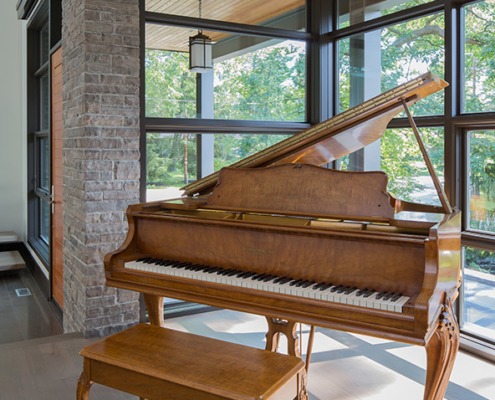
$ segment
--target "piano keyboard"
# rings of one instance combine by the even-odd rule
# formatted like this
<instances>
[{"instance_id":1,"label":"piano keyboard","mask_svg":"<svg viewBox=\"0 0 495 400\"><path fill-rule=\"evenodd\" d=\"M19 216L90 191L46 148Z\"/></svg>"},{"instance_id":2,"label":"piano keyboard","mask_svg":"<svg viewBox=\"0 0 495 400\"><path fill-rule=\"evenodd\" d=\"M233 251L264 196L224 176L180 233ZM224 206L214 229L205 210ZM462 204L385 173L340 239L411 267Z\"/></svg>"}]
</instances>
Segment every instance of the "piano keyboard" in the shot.
<instances>
[{"instance_id":1,"label":"piano keyboard","mask_svg":"<svg viewBox=\"0 0 495 400\"><path fill-rule=\"evenodd\" d=\"M401 313L403 305L407 303L409 297L400 294L342 285L336 285L287 277L282 277L266 274L194 264L182 262L147 257L125 263L124 267L130 269L215 283L289 295L368 308L384 310Z\"/></svg>"}]
</instances>

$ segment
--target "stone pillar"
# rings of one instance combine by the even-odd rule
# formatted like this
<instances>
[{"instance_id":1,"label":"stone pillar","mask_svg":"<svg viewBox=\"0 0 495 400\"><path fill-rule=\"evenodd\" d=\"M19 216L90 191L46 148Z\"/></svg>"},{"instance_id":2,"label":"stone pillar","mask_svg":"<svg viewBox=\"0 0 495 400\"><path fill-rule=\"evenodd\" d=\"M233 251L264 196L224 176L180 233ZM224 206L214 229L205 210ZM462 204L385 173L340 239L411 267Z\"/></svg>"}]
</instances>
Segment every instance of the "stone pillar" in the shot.
<instances>
[{"instance_id":1,"label":"stone pillar","mask_svg":"<svg viewBox=\"0 0 495 400\"><path fill-rule=\"evenodd\" d=\"M139 72L139 0L63 0L62 46L63 54L63 168L64 202L63 206L64 226L64 331L69 332L78 331L87 336L97 336L109 334L134 324L138 321L139 305L137 293L105 287L103 260L105 254L116 249L124 240L127 229L125 210L129 204L139 202L140 157L139 148L140 127Z\"/></svg>"}]
</instances>

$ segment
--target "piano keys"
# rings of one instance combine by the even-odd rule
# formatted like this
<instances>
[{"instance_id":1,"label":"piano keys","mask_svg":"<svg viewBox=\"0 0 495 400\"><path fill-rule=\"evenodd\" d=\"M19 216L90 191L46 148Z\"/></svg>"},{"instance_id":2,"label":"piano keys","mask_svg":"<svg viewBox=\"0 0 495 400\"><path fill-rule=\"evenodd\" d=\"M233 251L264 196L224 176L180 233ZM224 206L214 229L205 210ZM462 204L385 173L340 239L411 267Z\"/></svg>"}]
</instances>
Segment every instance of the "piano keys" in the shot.
<instances>
[{"instance_id":1,"label":"piano keys","mask_svg":"<svg viewBox=\"0 0 495 400\"><path fill-rule=\"evenodd\" d=\"M283 276L239 270L232 268L228 269L219 267L194 264L175 260L167 260L145 257L134 261L130 261L124 264L124 268L178 277L192 280L231 286L236 286L256 290L283 294L287 295L324 301L397 312L402 312L402 307L410 298L399 293L383 291L365 288L358 288L354 286L341 284L339 285L326 282L318 282L306 279L299 279Z\"/></svg>"},{"instance_id":2,"label":"piano keys","mask_svg":"<svg viewBox=\"0 0 495 400\"><path fill-rule=\"evenodd\" d=\"M267 320L284 319L424 346L427 354L427 372L424 400L442 400L459 344L459 331L453 310L460 283L460 212L452 209L435 176L440 206L413 203L394 198L387 191L387 175L381 171L363 172L348 172L325 169L318 165L373 142L382 135L390 119L402 110L427 95L445 87L446 83L429 73L234 165L186 187L186 195L178 199L131 205L127 211L129 231L122 247L104 257L107 285L137 291L144 294L151 323L163 324L163 296L267 316ZM435 173L423 151L430 173ZM272 349L272 339L268 338L267 345Z\"/></svg>"}]
</instances>

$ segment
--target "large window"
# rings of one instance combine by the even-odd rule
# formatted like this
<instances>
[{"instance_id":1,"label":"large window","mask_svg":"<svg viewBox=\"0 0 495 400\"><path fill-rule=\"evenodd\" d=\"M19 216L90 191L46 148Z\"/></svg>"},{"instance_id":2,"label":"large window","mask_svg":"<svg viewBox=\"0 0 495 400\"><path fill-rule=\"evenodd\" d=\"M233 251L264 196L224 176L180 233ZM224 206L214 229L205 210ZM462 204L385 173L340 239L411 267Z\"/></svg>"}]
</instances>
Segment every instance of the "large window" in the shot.
<instances>
[{"instance_id":1,"label":"large window","mask_svg":"<svg viewBox=\"0 0 495 400\"><path fill-rule=\"evenodd\" d=\"M147 131L146 138L146 192L147 199L180 195L178 188L264 148L306 127L308 101L307 52L310 35L306 33L306 9L304 0L293 0L282 3L251 0L240 2L232 2L219 8L212 2L146 1L146 9L154 20L145 24L145 110ZM188 38L197 34L199 30L212 39L212 70L198 74L189 70ZM214 28L202 29L203 18L197 19L197 26L191 26L191 18L181 22L181 17L199 17L218 20ZM163 13L162 21L157 21L156 13ZM168 18L167 14L175 14L174 18ZM249 7L250 13L243 13Z\"/></svg>"}]
</instances>

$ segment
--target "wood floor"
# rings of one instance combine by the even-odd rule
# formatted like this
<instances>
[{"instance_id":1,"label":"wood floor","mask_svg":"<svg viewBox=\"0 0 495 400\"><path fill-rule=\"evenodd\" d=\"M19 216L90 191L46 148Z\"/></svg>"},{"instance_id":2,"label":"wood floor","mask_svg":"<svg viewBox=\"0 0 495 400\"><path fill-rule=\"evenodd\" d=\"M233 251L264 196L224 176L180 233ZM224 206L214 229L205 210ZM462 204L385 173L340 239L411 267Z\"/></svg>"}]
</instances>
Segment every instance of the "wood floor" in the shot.
<instances>
[{"instance_id":1,"label":"wood floor","mask_svg":"<svg viewBox=\"0 0 495 400\"><path fill-rule=\"evenodd\" d=\"M311 400L421 400L423 391L425 356L423 348L317 328L314 350L309 373L309 392ZM78 334L57 334L56 329L50 334L53 324L48 312L41 318L36 319L33 314L26 313L34 328L30 329L28 320L17 324L18 334L9 336L3 328L7 296L16 284L11 276L7 281L0 274L0 318L0 374L0 400L66 400L75 398L76 382L82 367L81 358L78 354L81 348L97 339L85 339ZM222 310L167 320L167 327L192 332L224 340L263 348L266 325L264 318L252 315ZM461 352L457 359L446 396L447 400L495 400L495 365ZM91 394L91 400L107 400L136 399L136 397L94 384ZM41 298L30 305L34 310L44 304L45 300ZM303 326L303 350L306 345L308 330ZM48 336L29 339L29 331L39 336L44 331ZM42 328L39 319L52 326ZM29 279L24 275L22 283L29 283ZM3 334L7 336L15 340L2 339ZM285 343L281 343L282 351Z\"/></svg>"}]
</instances>

